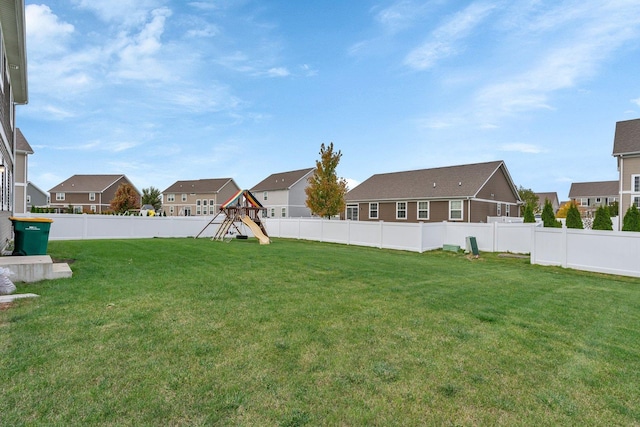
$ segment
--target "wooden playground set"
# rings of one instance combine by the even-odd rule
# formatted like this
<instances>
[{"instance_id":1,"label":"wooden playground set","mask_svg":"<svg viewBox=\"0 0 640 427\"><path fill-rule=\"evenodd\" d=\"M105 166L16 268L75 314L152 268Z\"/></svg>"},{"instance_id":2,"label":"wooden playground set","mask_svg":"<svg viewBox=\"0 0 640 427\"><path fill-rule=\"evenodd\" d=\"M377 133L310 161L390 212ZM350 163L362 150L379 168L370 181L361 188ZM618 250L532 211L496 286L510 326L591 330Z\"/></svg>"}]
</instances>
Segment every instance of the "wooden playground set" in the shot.
<instances>
[{"instance_id":1,"label":"wooden playground set","mask_svg":"<svg viewBox=\"0 0 640 427\"><path fill-rule=\"evenodd\" d=\"M217 215L197 234L196 239L211 225L215 224L215 220L221 215L225 215L225 219L220 224L211 240L228 241L234 238L247 238L246 234L240 229L244 226L248 227L261 244L269 244L270 242L266 229L260 218L265 209L258 201L249 190L240 190L222 205Z\"/></svg>"}]
</instances>

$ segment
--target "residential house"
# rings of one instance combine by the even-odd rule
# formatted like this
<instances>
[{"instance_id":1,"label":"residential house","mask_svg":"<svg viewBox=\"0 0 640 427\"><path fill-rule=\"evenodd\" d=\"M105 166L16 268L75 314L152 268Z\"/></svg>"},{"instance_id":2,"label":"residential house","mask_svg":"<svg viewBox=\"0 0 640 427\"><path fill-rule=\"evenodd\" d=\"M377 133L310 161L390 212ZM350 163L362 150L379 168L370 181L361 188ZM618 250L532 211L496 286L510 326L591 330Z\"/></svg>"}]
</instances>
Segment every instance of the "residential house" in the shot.
<instances>
[{"instance_id":1,"label":"residential house","mask_svg":"<svg viewBox=\"0 0 640 427\"><path fill-rule=\"evenodd\" d=\"M569 195L570 200L576 204L580 211L583 217L595 217L596 210L601 206L608 206L619 200L618 189L618 181L601 181L597 182L590 182L572 183L570 188Z\"/></svg>"},{"instance_id":2,"label":"residential house","mask_svg":"<svg viewBox=\"0 0 640 427\"><path fill-rule=\"evenodd\" d=\"M110 204L114 198L120 185L127 184L131 185L140 196L140 193L125 175L74 175L49 190L51 196L51 207L64 211L70 208L76 213L103 213L111 211Z\"/></svg>"},{"instance_id":3,"label":"residential house","mask_svg":"<svg viewBox=\"0 0 640 427\"><path fill-rule=\"evenodd\" d=\"M620 219L622 218L632 203L640 209L640 119L630 120L617 122L615 132L613 150L613 156L617 158L617 162L619 177L617 193L620 201L619 208Z\"/></svg>"},{"instance_id":4,"label":"residential house","mask_svg":"<svg viewBox=\"0 0 640 427\"><path fill-rule=\"evenodd\" d=\"M298 170L272 174L254 186L250 190L265 208L266 215L269 217L312 217L311 211L306 205L306 195L305 190L309 183L309 178L314 174L315 168L307 168Z\"/></svg>"},{"instance_id":5,"label":"residential house","mask_svg":"<svg viewBox=\"0 0 640 427\"><path fill-rule=\"evenodd\" d=\"M214 215L218 213L219 207L235 194L241 190L232 178L216 178L212 179L186 180L177 181L162 192L163 197L162 208L164 215L171 216Z\"/></svg>"},{"instance_id":6,"label":"residential house","mask_svg":"<svg viewBox=\"0 0 640 427\"><path fill-rule=\"evenodd\" d=\"M545 192L541 193L535 193L538 198L538 203L537 212L542 212L544 207L546 199L551 203L554 213L558 211L560 204L558 197L557 192Z\"/></svg>"},{"instance_id":7,"label":"residential house","mask_svg":"<svg viewBox=\"0 0 640 427\"><path fill-rule=\"evenodd\" d=\"M29 211L27 207L28 203L27 191L28 179L28 155L35 153L19 128L16 128L16 141L14 171L15 182L14 199L14 213L18 214L22 214Z\"/></svg>"},{"instance_id":8,"label":"residential house","mask_svg":"<svg viewBox=\"0 0 640 427\"><path fill-rule=\"evenodd\" d=\"M2 248L12 237L12 223L7 219L13 214L14 206L14 168L16 136L16 105L25 105L28 101L27 68L25 26L25 8L23 0L0 0L0 80L0 124L2 128L0 132L0 244Z\"/></svg>"},{"instance_id":9,"label":"residential house","mask_svg":"<svg viewBox=\"0 0 640 427\"><path fill-rule=\"evenodd\" d=\"M519 216L519 206L522 202L503 160L489 162L373 175L346 194L346 219L366 221L429 222L451 221L470 222L486 222L490 216Z\"/></svg>"},{"instance_id":10,"label":"residential house","mask_svg":"<svg viewBox=\"0 0 640 427\"><path fill-rule=\"evenodd\" d=\"M42 190L30 181L27 184L27 211L30 212L32 207L49 207L50 203L50 198L48 193Z\"/></svg>"}]
</instances>

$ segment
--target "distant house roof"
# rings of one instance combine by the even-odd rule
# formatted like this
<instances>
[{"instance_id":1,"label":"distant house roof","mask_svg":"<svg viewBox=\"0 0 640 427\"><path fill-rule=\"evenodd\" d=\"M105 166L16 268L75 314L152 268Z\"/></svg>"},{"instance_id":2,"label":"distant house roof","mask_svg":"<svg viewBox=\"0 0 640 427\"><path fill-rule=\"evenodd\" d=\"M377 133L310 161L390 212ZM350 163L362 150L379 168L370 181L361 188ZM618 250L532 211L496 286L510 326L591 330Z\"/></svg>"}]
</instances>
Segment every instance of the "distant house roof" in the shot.
<instances>
[{"instance_id":1,"label":"distant house roof","mask_svg":"<svg viewBox=\"0 0 640 427\"><path fill-rule=\"evenodd\" d=\"M50 194L41 189L32 182L28 180L27 185L28 187L32 188L36 191L44 195L48 196Z\"/></svg>"},{"instance_id":2,"label":"distant house roof","mask_svg":"<svg viewBox=\"0 0 640 427\"><path fill-rule=\"evenodd\" d=\"M558 195L557 197L557 192L542 192L540 193L534 193L538 196L539 204L544 204L545 200L549 200L552 204L554 201L559 202Z\"/></svg>"},{"instance_id":3,"label":"distant house roof","mask_svg":"<svg viewBox=\"0 0 640 427\"><path fill-rule=\"evenodd\" d=\"M213 179L185 180L177 181L173 184L163 191L163 193L187 193L208 194L212 194L220 192L222 188L233 181L233 178L215 178Z\"/></svg>"},{"instance_id":4,"label":"distant house roof","mask_svg":"<svg viewBox=\"0 0 640 427\"><path fill-rule=\"evenodd\" d=\"M29 154L33 154L34 152L32 148L28 142L19 128L16 128L16 150L17 152L21 152Z\"/></svg>"},{"instance_id":5,"label":"distant house roof","mask_svg":"<svg viewBox=\"0 0 640 427\"><path fill-rule=\"evenodd\" d=\"M587 198L590 197L597 197L618 196L619 192L619 181L601 181L599 182L592 182L572 183L569 192L569 198L573 199L583 197Z\"/></svg>"},{"instance_id":6,"label":"distant house roof","mask_svg":"<svg viewBox=\"0 0 640 427\"><path fill-rule=\"evenodd\" d=\"M307 168L293 171L276 173L271 175L251 188L251 192L264 191L286 190L290 188L315 170L315 168Z\"/></svg>"},{"instance_id":7,"label":"distant house roof","mask_svg":"<svg viewBox=\"0 0 640 427\"><path fill-rule=\"evenodd\" d=\"M103 192L109 188L122 178L125 178L129 182L125 175L119 174L121 175L74 175L56 186L49 190L50 193L54 193L63 192L68 193Z\"/></svg>"},{"instance_id":8,"label":"distant house roof","mask_svg":"<svg viewBox=\"0 0 640 427\"><path fill-rule=\"evenodd\" d=\"M494 161L481 163L390 173L374 175L357 186L346 194L346 201L390 200L413 199L417 198L432 199L443 199L475 197L485 184L499 169L503 168L515 197L519 200L519 196L503 161Z\"/></svg>"},{"instance_id":9,"label":"distant house roof","mask_svg":"<svg viewBox=\"0 0 640 427\"><path fill-rule=\"evenodd\" d=\"M631 154L640 154L640 119L636 119L632 120L622 121L616 123L616 127L614 139L613 156L619 156Z\"/></svg>"}]
</instances>

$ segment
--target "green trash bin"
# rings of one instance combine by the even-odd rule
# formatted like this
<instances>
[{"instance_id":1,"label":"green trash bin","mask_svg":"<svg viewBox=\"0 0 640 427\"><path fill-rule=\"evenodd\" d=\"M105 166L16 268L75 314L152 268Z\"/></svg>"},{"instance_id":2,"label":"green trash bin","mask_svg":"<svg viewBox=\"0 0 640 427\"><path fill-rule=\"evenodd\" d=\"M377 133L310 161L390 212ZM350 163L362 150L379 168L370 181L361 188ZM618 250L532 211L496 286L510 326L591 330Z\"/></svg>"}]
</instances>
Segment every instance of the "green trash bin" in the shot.
<instances>
[{"instance_id":1,"label":"green trash bin","mask_svg":"<svg viewBox=\"0 0 640 427\"><path fill-rule=\"evenodd\" d=\"M9 217L12 222L14 231L14 249L11 255L46 255L50 227L53 220L46 218L25 218Z\"/></svg>"}]
</instances>

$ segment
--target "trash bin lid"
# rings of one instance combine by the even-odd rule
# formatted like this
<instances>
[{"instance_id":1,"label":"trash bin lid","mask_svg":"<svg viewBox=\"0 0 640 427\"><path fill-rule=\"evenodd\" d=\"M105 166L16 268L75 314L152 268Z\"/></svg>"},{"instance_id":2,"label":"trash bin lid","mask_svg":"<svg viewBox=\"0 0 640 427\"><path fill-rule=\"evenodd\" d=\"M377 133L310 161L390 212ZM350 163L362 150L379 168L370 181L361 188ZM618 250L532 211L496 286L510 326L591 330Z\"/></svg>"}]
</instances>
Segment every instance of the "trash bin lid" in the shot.
<instances>
[{"instance_id":1,"label":"trash bin lid","mask_svg":"<svg viewBox=\"0 0 640 427\"><path fill-rule=\"evenodd\" d=\"M53 220L49 218L35 217L9 217L9 220L14 221L35 222L46 222L51 223L54 221Z\"/></svg>"}]
</instances>

